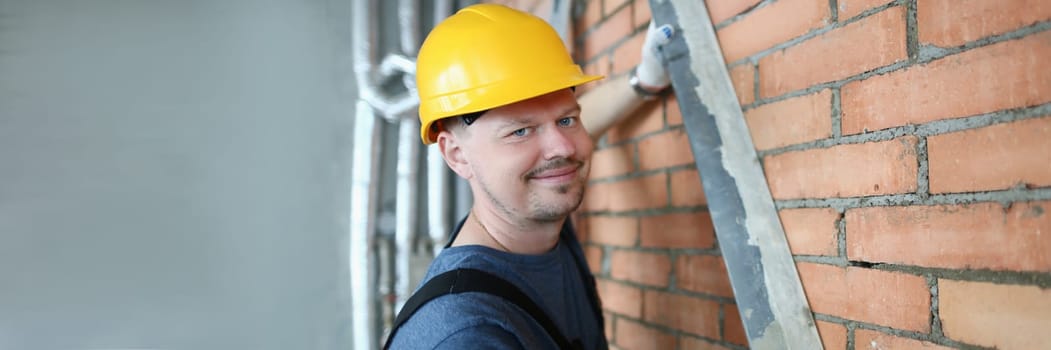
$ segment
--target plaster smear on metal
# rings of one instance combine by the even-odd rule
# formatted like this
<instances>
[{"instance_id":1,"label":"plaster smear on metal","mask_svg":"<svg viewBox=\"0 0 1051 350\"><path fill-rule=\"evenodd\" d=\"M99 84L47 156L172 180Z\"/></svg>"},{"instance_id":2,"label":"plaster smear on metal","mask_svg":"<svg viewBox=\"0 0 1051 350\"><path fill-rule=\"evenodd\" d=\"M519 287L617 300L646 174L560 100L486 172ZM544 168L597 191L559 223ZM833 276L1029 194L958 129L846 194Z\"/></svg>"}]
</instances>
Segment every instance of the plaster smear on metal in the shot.
<instances>
[{"instance_id":1,"label":"plaster smear on metal","mask_svg":"<svg viewBox=\"0 0 1051 350\"><path fill-rule=\"evenodd\" d=\"M759 247L766 289L770 296L770 307L776 321L770 324L759 339L750 339L752 347L758 349L782 348L795 349L821 349L821 344L796 271L776 210L740 109L733 89L718 89L714 87L732 87L707 11L703 4L692 0L669 0L674 7L680 19L688 19L679 21L682 34L691 56L690 66L702 83L697 86L695 91L714 118L721 138L724 142L721 151L723 168L737 183L746 214L745 226L749 235L748 245ZM660 4L666 0L655 0Z\"/></svg>"}]
</instances>

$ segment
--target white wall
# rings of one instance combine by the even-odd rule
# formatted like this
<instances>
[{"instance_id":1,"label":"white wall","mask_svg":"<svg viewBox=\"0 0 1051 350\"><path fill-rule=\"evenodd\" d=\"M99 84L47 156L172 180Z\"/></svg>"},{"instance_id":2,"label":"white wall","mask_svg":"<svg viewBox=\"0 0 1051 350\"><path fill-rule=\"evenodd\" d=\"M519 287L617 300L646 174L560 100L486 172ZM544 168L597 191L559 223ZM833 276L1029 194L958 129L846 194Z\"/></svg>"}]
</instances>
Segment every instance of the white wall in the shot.
<instances>
[{"instance_id":1,"label":"white wall","mask_svg":"<svg viewBox=\"0 0 1051 350\"><path fill-rule=\"evenodd\" d=\"M337 349L351 343L346 244L351 117L353 100L348 1L294 1L0 0L0 349L162 348L167 349Z\"/></svg>"}]
</instances>

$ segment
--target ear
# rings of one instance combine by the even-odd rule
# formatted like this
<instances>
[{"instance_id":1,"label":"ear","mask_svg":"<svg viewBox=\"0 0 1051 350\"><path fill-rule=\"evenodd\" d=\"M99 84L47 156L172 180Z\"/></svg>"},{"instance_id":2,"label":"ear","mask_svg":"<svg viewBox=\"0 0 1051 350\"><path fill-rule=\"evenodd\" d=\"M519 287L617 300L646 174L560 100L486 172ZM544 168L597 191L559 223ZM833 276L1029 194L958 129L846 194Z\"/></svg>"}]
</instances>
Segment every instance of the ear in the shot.
<instances>
[{"instance_id":1,"label":"ear","mask_svg":"<svg viewBox=\"0 0 1051 350\"><path fill-rule=\"evenodd\" d=\"M445 161L449 167L461 177L469 181L473 176L473 172L467 159L462 146L461 141L456 135L446 130L441 130L438 135L436 141Z\"/></svg>"}]
</instances>

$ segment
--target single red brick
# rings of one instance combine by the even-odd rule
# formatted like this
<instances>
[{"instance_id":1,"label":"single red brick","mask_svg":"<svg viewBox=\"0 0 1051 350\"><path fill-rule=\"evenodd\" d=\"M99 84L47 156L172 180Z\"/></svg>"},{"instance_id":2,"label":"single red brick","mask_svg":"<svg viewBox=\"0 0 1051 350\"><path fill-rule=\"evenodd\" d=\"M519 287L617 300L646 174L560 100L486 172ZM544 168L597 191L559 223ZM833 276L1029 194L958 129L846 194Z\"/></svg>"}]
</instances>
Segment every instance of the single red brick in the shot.
<instances>
[{"instance_id":1,"label":"single red brick","mask_svg":"<svg viewBox=\"0 0 1051 350\"><path fill-rule=\"evenodd\" d=\"M605 148L595 151L592 156L589 175L589 179L598 179L626 174L635 170L634 161L634 145L629 144Z\"/></svg>"},{"instance_id":2,"label":"single red brick","mask_svg":"<svg viewBox=\"0 0 1051 350\"><path fill-rule=\"evenodd\" d=\"M614 211L622 211L661 208L668 206L667 176L661 173L650 175L637 178L627 181L618 182L613 194L612 195L613 204L611 209Z\"/></svg>"},{"instance_id":3,"label":"single red brick","mask_svg":"<svg viewBox=\"0 0 1051 350\"><path fill-rule=\"evenodd\" d=\"M615 250L611 255L611 276L616 279L625 280L647 285L661 287L667 286L671 269L670 260L668 256L664 254L643 252L624 250Z\"/></svg>"},{"instance_id":4,"label":"single red brick","mask_svg":"<svg viewBox=\"0 0 1051 350\"><path fill-rule=\"evenodd\" d=\"M838 0L837 3L838 18L841 22L852 18L860 14L865 11L878 6L886 4L892 0Z\"/></svg>"},{"instance_id":5,"label":"single red brick","mask_svg":"<svg viewBox=\"0 0 1051 350\"><path fill-rule=\"evenodd\" d=\"M1051 30L1022 38L974 49L922 65L846 84L842 89L842 134L853 134L910 124L920 124L932 121L969 116L1020 107L1033 106L1051 101L1051 79L1045 78L1051 70L1051 61L1044 58L1051 56Z\"/></svg>"},{"instance_id":6,"label":"single red brick","mask_svg":"<svg viewBox=\"0 0 1051 350\"><path fill-rule=\"evenodd\" d=\"M639 160L639 164L640 170L651 170L676 166L681 165L694 163L694 158L685 129L673 129L650 136L638 142Z\"/></svg>"},{"instance_id":7,"label":"single red brick","mask_svg":"<svg viewBox=\"0 0 1051 350\"><path fill-rule=\"evenodd\" d=\"M846 327L840 324L817 320L816 322L816 326L823 345L824 350L845 350L847 342L847 331Z\"/></svg>"},{"instance_id":8,"label":"single red brick","mask_svg":"<svg viewBox=\"0 0 1051 350\"><path fill-rule=\"evenodd\" d=\"M864 329L857 329L855 332L855 350L907 349L928 350L950 350L954 348L942 346L932 343L913 339L903 338L892 335Z\"/></svg>"},{"instance_id":9,"label":"single red brick","mask_svg":"<svg viewBox=\"0 0 1051 350\"><path fill-rule=\"evenodd\" d=\"M702 211L690 213L677 213L642 217L640 230L641 246L645 247L683 249L700 249L713 248L715 239L713 225L709 213Z\"/></svg>"},{"instance_id":10,"label":"single red brick","mask_svg":"<svg viewBox=\"0 0 1051 350\"><path fill-rule=\"evenodd\" d=\"M634 15L634 24L636 28L642 27L647 25L651 20L652 15L650 7L648 1L636 1L633 3Z\"/></svg>"},{"instance_id":11,"label":"single red brick","mask_svg":"<svg viewBox=\"0 0 1051 350\"><path fill-rule=\"evenodd\" d=\"M833 208L801 208L797 209L783 209L778 212L791 252L798 255L815 255L834 256L838 255L838 236L837 221L841 215Z\"/></svg>"},{"instance_id":12,"label":"single red brick","mask_svg":"<svg viewBox=\"0 0 1051 350\"><path fill-rule=\"evenodd\" d=\"M869 207L846 210L847 254L850 260L891 263L954 269L982 269L1051 272L1051 240L1041 233L1051 232L1051 201L1015 203L1006 212L1000 204L987 202L967 205L914 206L906 207Z\"/></svg>"},{"instance_id":13,"label":"single red brick","mask_svg":"<svg viewBox=\"0 0 1051 350\"><path fill-rule=\"evenodd\" d=\"M643 31L636 34L626 41L620 44L613 50L612 58L612 70L611 74L618 75L629 71L635 67L640 62L642 49L643 44L647 33Z\"/></svg>"},{"instance_id":14,"label":"single red brick","mask_svg":"<svg viewBox=\"0 0 1051 350\"><path fill-rule=\"evenodd\" d=\"M679 255L676 264L676 280L679 288L690 291L726 297L734 297L726 267L722 258L718 256L700 255Z\"/></svg>"},{"instance_id":15,"label":"single red brick","mask_svg":"<svg viewBox=\"0 0 1051 350\"><path fill-rule=\"evenodd\" d=\"M619 246L634 246L638 238L637 218L628 217L589 216L586 219L589 233L590 241L595 244Z\"/></svg>"},{"instance_id":16,"label":"single red brick","mask_svg":"<svg viewBox=\"0 0 1051 350\"><path fill-rule=\"evenodd\" d=\"M939 312L945 336L951 339L971 344L1002 349L1042 349L1051 343L1051 301L1051 290L1033 286L1001 285L978 282L957 281L940 279L938 288L939 292Z\"/></svg>"},{"instance_id":17,"label":"single red brick","mask_svg":"<svg viewBox=\"0 0 1051 350\"><path fill-rule=\"evenodd\" d=\"M729 72L732 83L740 105L748 105L754 102L754 85L755 67L750 63L741 64L729 69ZM671 124L670 117L669 119L669 124Z\"/></svg>"},{"instance_id":18,"label":"single red brick","mask_svg":"<svg viewBox=\"0 0 1051 350\"><path fill-rule=\"evenodd\" d=\"M917 138L909 136L880 142L841 145L828 148L792 152L766 157L764 161L764 168L772 195L775 199L842 197L864 196L912 192L917 189L917 177L918 165L916 155Z\"/></svg>"},{"instance_id":19,"label":"single red brick","mask_svg":"<svg viewBox=\"0 0 1051 350\"><path fill-rule=\"evenodd\" d=\"M603 17L601 1L593 0L584 2L585 9L582 17L578 18L574 20L574 37L578 38L586 38L587 31L593 27L601 21ZM582 60L588 57L581 57Z\"/></svg>"},{"instance_id":20,"label":"single red brick","mask_svg":"<svg viewBox=\"0 0 1051 350\"><path fill-rule=\"evenodd\" d=\"M692 168L671 172L670 177L671 185L672 205L676 207L703 205L707 204L705 195L703 189L701 179L697 170Z\"/></svg>"},{"instance_id":21,"label":"single red brick","mask_svg":"<svg viewBox=\"0 0 1051 350\"><path fill-rule=\"evenodd\" d=\"M605 182L599 183L589 184L585 191L584 197L580 206L577 210L581 212L586 213L609 211L611 207L611 191L615 189L614 183Z\"/></svg>"},{"instance_id":22,"label":"single red brick","mask_svg":"<svg viewBox=\"0 0 1051 350\"><path fill-rule=\"evenodd\" d=\"M706 6L713 24L719 24L724 21L733 17L758 4L761 0L706 0Z\"/></svg>"},{"instance_id":23,"label":"single red brick","mask_svg":"<svg viewBox=\"0 0 1051 350\"><path fill-rule=\"evenodd\" d=\"M642 306L642 291L640 288L613 281L602 279L597 279L597 287L602 304L605 311L634 318L641 318Z\"/></svg>"},{"instance_id":24,"label":"single red brick","mask_svg":"<svg viewBox=\"0 0 1051 350\"><path fill-rule=\"evenodd\" d=\"M930 295L925 280L918 276L861 268L845 268L829 265L800 262L797 266L802 284L811 308L815 312L853 320L872 323L897 329L921 332L927 332L931 329L928 321L930 313Z\"/></svg>"},{"instance_id":25,"label":"single red brick","mask_svg":"<svg viewBox=\"0 0 1051 350\"><path fill-rule=\"evenodd\" d=\"M748 346L748 341L737 306L732 304L723 304L724 320L724 336L723 340L736 344L744 346Z\"/></svg>"},{"instance_id":26,"label":"single red brick","mask_svg":"<svg viewBox=\"0 0 1051 350\"><path fill-rule=\"evenodd\" d=\"M890 8L874 15L813 38L791 47L773 53L761 59L759 63L759 97L773 97L812 86L816 84L844 79L876 68L889 65L907 58L906 44L905 13L901 6Z\"/></svg>"},{"instance_id":27,"label":"single red brick","mask_svg":"<svg viewBox=\"0 0 1051 350\"><path fill-rule=\"evenodd\" d=\"M756 150L766 150L796 144L828 138L832 136L831 99L831 91L826 89L817 93L766 104L744 112L744 116L747 123Z\"/></svg>"},{"instance_id":28,"label":"single red brick","mask_svg":"<svg viewBox=\"0 0 1051 350\"><path fill-rule=\"evenodd\" d=\"M626 350L645 349L674 349L676 342L675 336L667 332L651 327L646 326L640 323L625 319L619 319L616 324L616 333L614 342L616 346Z\"/></svg>"},{"instance_id":29,"label":"single red brick","mask_svg":"<svg viewBox=\"0 0 1051 350\"><path fill-rule=\"evenodd\" d=\"M611 182L607 182L590 184L586 190L583 205L585 212L599 212L604 211L621 212L635 210L660 208L668 206L667 177L663 172L651 175Z\"/></svg>"},{"instance_id":30,"label":"single red brick","mask_svg":"<svg viewBox=\"0 0 1051 350\"><path fill-rule=\"evenodd\" d=\"M1022 184L1032 187L1046 187L1051 185L1051 117L1035 119L996 125L978 129L928 137L929 180L931 193L969 192L1006 189Z\"/></svg>"},{"instance_id":31,"label":"single red brick","mask_svg":"<svg viewBox=\"0 0 1051 350\"><path fill-rule=\"evenodd\" d=\"M945 47L955 47L979 39L997 34L1001 34L1046 20L1051 19L1051 3L1043 0L1013 0L992 2L988 1L973 1L961 3L957 0L920 0L916 3L918 36L921 43Z\"/></svg>"},{"instance_id":32,"label":"single red brick","mask_svg":"<svg viewBox=\"0 0 1051 350\"><path fill-rule=\"evenodd\" d=\"M830 19L830 9L827 2L819 0L781 0L754 10L742 19L723 28L716 33L726 62L731 63L752 55L758 52L794 38L826 25Z\"/></svg>"},{"instance_id":33,"label":"single red brick","mask_svg":"<svg viewBox=\"0 0 1051 350\"><path fill-rule=\"evenodd\" d=\"M719 339L719 323L718 316L720 304L715 301L657 291L646 290L644 294L644 320L689 333L714 339Z\"/></svg>"},{"instance_id":34,"label":"single red brick","mask_svg":"<svg viewBox=\"0 0 1051 350\"><path fill-rule=\"evenodd\" d=\"M599 53L608 49L615 43L631 34L634 30L632 11L628 8L622 8L621 10L608 16L604 21L587 34L584 45L582 58L586 61L594 57Z\"/></svg>"}]
</instances>

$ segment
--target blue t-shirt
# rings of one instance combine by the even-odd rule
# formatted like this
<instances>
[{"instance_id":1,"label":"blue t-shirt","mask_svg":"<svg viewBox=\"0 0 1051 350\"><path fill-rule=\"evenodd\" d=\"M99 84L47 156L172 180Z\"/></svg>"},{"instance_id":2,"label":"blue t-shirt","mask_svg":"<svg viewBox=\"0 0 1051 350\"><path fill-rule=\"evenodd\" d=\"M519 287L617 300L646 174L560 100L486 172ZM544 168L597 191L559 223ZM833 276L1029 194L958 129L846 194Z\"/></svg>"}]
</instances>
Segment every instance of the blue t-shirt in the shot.
<instances>
[{"instance_id":1,"label":"blue t-shirt","mask_svg":"<svg viewBox=\"0 0 1051 350\"><path fill-rule=\"evenodd\" d=\"M541 255L523 255L504 252L478 245L450 247L443 250L431 264L423 283L444 272L459 268L473 268L491 273L512 283L541 307L570 341L580 340L585 349L604 349L608 347L601 324L596 319L581 271L589 274L587 266L578 267L574 254L582 257L578 242L565 242L575 238L567 221L561 239L554 249ZM422 306L397 332L391 343L391 349L558 349L557 345L539 323L512 303L499 297L484 293L468 292L441 296ZM453 230L458 233L463 221Z\"/></svg>"}]
</instances>

